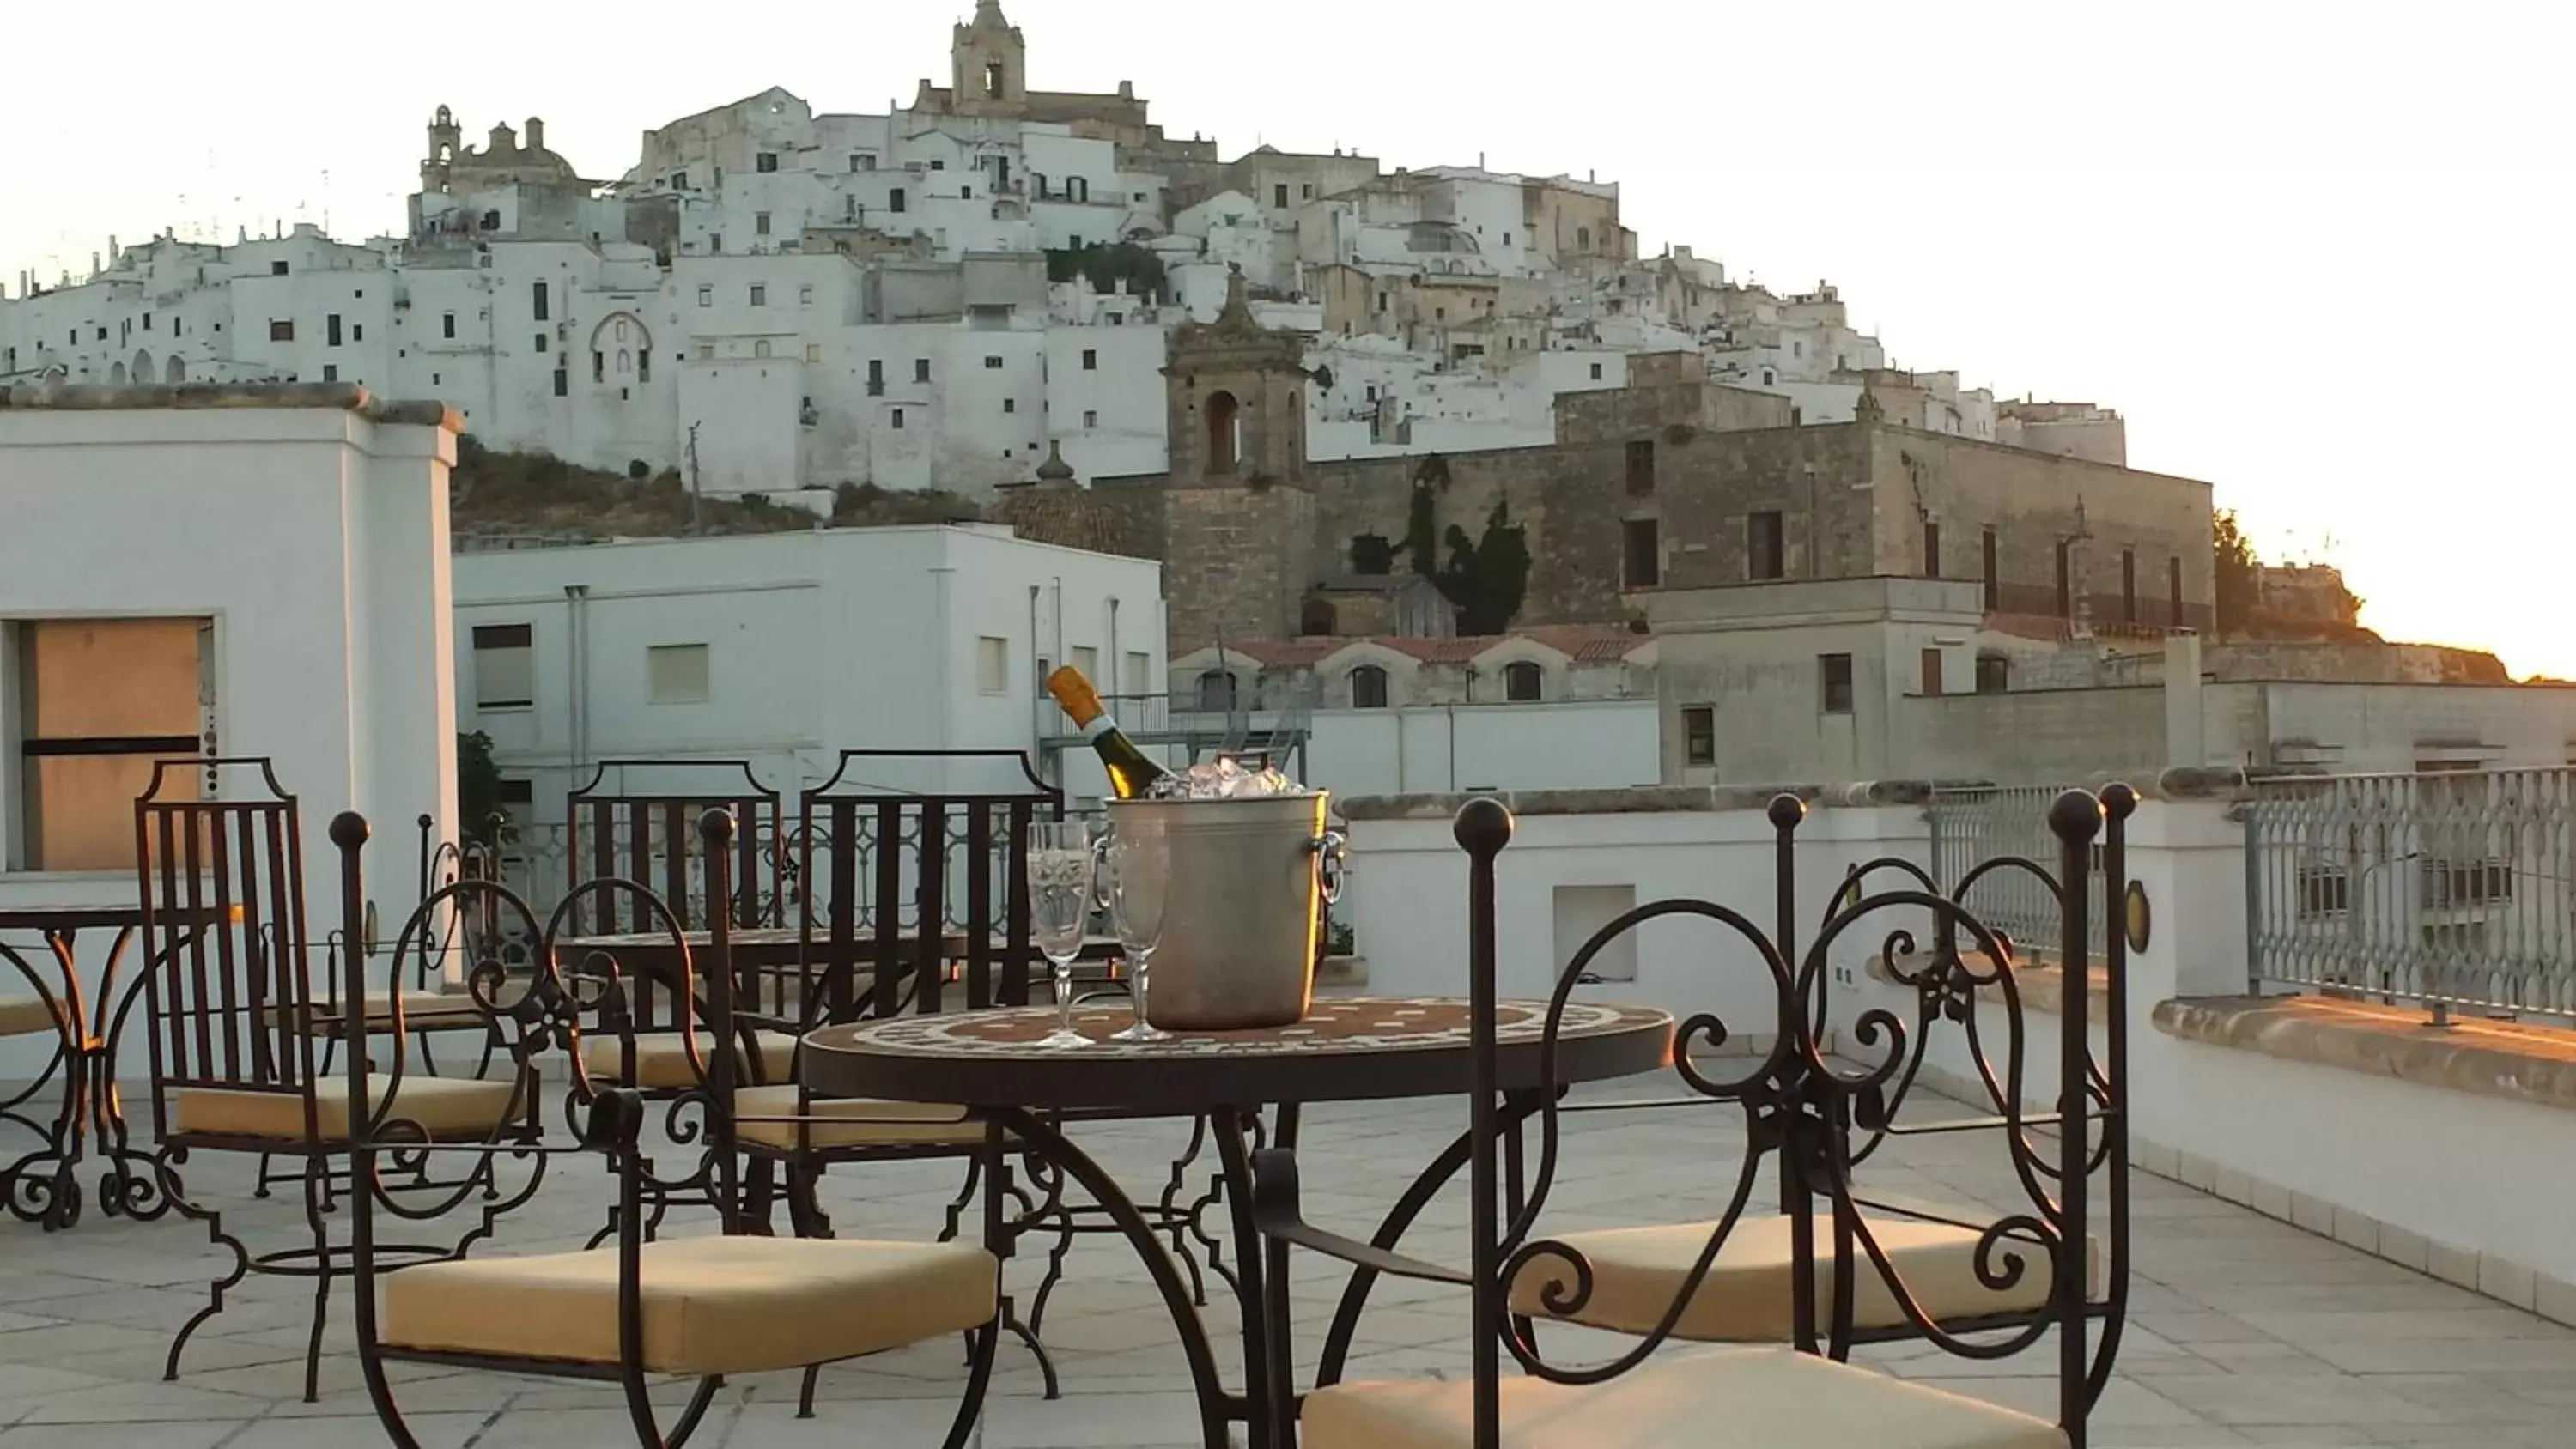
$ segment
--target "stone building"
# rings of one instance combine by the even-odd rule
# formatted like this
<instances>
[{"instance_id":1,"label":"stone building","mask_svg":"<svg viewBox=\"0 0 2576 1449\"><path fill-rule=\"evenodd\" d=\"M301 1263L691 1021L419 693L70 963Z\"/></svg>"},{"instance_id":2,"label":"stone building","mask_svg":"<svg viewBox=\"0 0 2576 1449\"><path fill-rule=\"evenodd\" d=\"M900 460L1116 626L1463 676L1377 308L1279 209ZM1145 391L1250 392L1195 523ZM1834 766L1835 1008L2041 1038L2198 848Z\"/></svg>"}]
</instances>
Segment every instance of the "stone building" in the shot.
<instances>
[{"instance_id":1,"label":"stone building","mask_svg":"<svg viewBox=\"0 0 2576 1449\"><path fill-rule=\"evenodd\" d=\"M1801 426L1788 399L1713 382L1695 354L1631 358L1627 387L1559 396L1552 445L1326 463L1303 456L1304 390L1329 383L1304 371L1300 338L1260 328L1244 307L1240 279L1221 321L1176 332L1165 371L1173 468L1167 474L1101 479L1079 501L1051 499L1046 516L1007 511L1024 532L1047 537L1077 512L1084 541L1165 561L1176 644L1294 638L1357 579L1428 574L1460 609L1459 634L1492 634L1530 624L1629 622L1647 591L1889 577L1958 580L1981 613L2048 636L2208 627L2212 616L2211 493L2207 483L1928 431L1890 418L1866 396L1850 423Z\"/></svg>"}]
</instances>

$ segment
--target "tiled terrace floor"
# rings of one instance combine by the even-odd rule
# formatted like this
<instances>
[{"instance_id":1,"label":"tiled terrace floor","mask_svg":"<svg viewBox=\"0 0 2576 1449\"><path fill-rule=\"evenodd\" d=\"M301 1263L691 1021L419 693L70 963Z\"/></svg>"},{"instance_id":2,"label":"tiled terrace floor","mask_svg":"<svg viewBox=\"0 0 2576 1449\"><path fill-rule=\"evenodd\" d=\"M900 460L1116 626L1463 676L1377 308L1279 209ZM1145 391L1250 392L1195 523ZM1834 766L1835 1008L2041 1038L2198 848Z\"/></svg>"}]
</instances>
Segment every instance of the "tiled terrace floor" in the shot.
<instances>
[{"instance_id":1,"label":"tiled terrace floor","mask_svg":"<svg viewBox=\"0 0 2576 1449\"><path fill-rule=\"evenodd\" d=\"M2118 1375L2095 1417L2099 1446L2332 1445L2569 1446L2576 1432L2576 1333L2182 1187L2143 1175L2136 1179L2137 1283ZM181 1382L160 1382L163 1347L223 1260L191 1223L103 1220L96 1209L68 1236L0 1220L0 1449L274 1449L385 1443L360 1390L346 1312L334 1315L321 1404L298 1401L310 1289L253 1278L193 1343ZM1029 1356L1005 1341L983 1441L995 1449L1170 1446L1195 1442L1186 1375L1159 1303L1122 1243L1097 1237L1078 1244L1045 1326L1064 1378L1064 1401L1045 1404ZM794 1419L792 1375L732 1384L699 1441L710 1446L933 1445L945 1427L962 1377L954 1345L942 1343L827 1370L818 1420ZM1740 1137L1708 1112L1577 1116L1548 1225L1560 1228L1665 1220L1708 1212L1716 1183L1733 1172ZM426 1445L505 1449L632 1444L613 1394L580 1384L406 1368L401 1394ZM1311 1215L1364 1231L1415 1168L1463 1124L1459 1103L1432 1102L1312 1111L1303 1154ZM1386 1284L1363 1328L1358 1372L1464 1374L1460 1304L1449 1291ZM918 1237L934 1230L957 1177L947 1163L837 1173L828 1190L845 1234ZM1876 1167L1875 1190L1938 1202L2005 1205L2010 1181L1991 1137L1911 1139ZM2050 1402L2046 1348L2004 1364L1973 1364L1918 1346L1875 1354L1893 1372L2036 1410ZM552 1248L596 1225L606 1183L589 1166L557 1175L533 1205L504 1224L498 1248ZM1158 1186L1187 1128L1149 1123L1090 1130L1083 1138L1134 1189ZM199 1159L198 1182L260 1243L292 1231L289 1209L249 1201L245 1164ZM1309 1368L1338 1281L1312 1259L1300 1288L1301 1365ZM1457 1246L1461 1201L1435 1208L1412 1246L1440 1256ZM1008 1269L1024 1295L1043 1267L1033 1252ZM1239 1366L1231 1339L1219 1339L1219 1362Z\"/></svg>"}]
</instances>

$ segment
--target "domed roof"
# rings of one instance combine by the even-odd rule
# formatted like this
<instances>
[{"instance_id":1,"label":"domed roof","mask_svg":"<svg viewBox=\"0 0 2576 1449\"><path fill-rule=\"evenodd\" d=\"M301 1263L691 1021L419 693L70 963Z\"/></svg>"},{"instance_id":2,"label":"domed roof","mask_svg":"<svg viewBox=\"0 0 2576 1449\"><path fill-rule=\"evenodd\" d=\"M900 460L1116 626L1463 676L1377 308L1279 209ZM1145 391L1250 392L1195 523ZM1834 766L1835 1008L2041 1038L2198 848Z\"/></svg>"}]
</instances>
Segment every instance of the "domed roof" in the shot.
<instances>
[{"instance_id":1,"label":"domed roof","mask_svg":"<svg viewBox=\"0 0 2576 1449\"><path fill-rule=\"evenodd\" d=\"M1055 485L1070 484L1076 477L1075 469L1061 456L1060 441L1051 440L1048 457L1037 466L1035 475L1040 484Z\"/></svg>"}]
</instances>

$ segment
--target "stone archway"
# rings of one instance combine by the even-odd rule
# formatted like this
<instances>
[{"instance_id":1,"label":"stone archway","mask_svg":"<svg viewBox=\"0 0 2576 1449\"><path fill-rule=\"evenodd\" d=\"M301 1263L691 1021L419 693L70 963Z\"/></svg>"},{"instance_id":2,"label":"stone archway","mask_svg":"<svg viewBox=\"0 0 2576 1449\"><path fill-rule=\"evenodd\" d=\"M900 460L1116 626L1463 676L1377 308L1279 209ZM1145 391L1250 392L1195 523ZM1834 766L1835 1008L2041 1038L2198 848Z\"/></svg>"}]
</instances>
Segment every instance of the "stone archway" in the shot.
<instances>
[{"instance_id":1,"label":"stone archway","mask_svg":"<svg viewBox=\"0 0 2576 1449\"><path fill-rule=\"evenodd\" d=\"M1206 472L1211 475L1235 473L1240 455L1240 404L1232 392L1220 390L1210 396L1207 406L1207 427L1208 439Z\"/></svg>"}]
</instances>

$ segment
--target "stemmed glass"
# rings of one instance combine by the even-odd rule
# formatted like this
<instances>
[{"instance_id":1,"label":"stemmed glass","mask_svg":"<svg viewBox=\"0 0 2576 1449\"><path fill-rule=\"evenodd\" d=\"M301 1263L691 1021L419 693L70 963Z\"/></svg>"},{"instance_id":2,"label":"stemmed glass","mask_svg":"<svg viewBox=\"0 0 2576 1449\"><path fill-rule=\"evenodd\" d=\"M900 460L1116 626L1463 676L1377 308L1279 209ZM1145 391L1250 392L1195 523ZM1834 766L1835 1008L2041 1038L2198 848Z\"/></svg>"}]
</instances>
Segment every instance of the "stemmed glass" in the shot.
<instances>
[{"instance_id":1,"label":"stemmed glass","mask_svg":"<svg viewBox=\"0 0 2576 1449\"><path fill-rule=\"evenodd\" d=\"M1050 1049L1089 1047L1094 1042L1072 1026L1073 966L1081 952L1096 893L1094 835L1089 821L1071 820L1032 823L1026 850L1033 942L1051 965L1059 1013L1056 1028L1035 1045Z\"/></svg>"},{"instance_id":2,"label":"stemmed glass","mask_svg":"<svg viewBox=\"0 0 2576 1449\"><path fill-rule=\"evenodd\" d=\"M1131 965L1131 994L1135 1017L1132 1025L1113 1034L1111 1041L1148 1042L1171 1039L1172 1034L1153 1026L1148 1019L1150 956L1158 946L1163 929L1169 866L1164 842L1140 838L1122 831L1112 835L1107 849L1110 907L1117 935Z\"/></svg>"}]
</instances>

